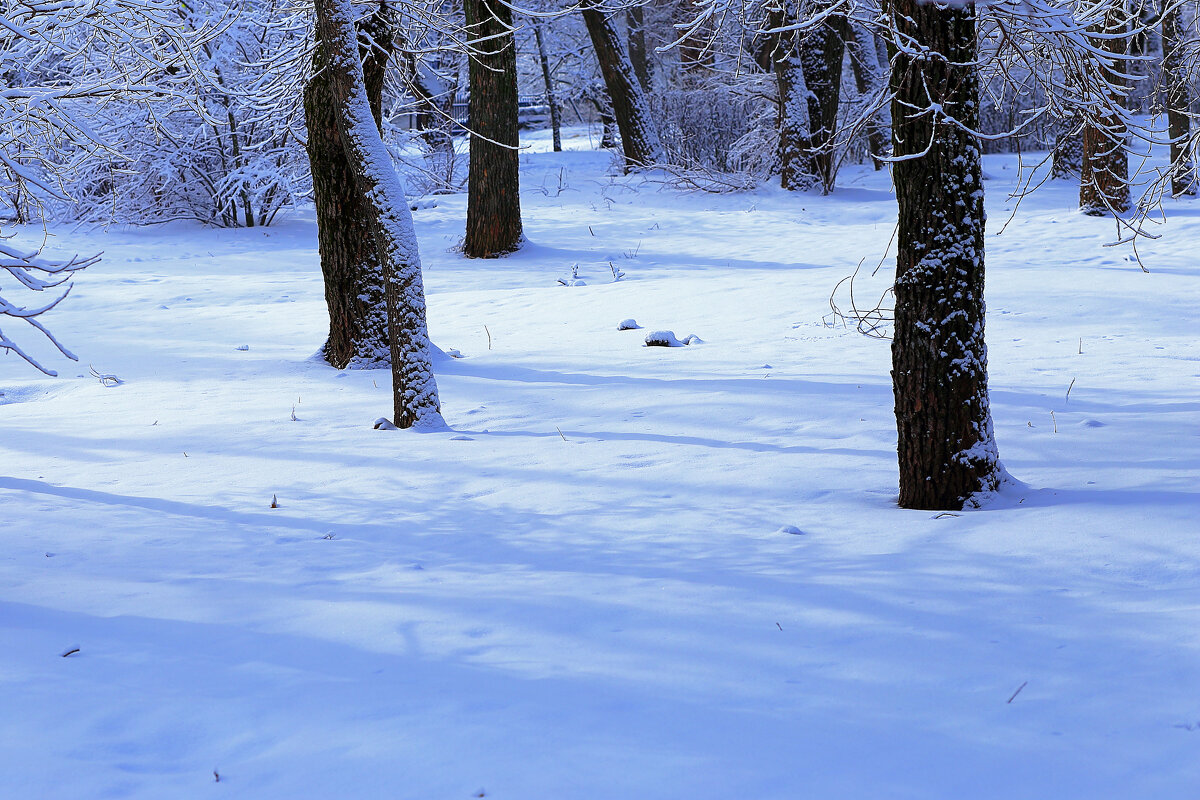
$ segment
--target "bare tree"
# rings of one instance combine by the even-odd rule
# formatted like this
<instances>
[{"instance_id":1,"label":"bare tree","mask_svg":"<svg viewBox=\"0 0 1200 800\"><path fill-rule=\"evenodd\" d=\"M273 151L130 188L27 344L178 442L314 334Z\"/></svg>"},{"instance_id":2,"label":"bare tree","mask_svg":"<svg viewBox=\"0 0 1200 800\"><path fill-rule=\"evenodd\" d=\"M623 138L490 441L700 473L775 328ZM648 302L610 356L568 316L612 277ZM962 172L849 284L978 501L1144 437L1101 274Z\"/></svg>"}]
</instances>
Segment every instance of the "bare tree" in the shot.
<instances>
[{"instance_id":1,"label":"bare tree","mask_svg":"<svg viewBox=\"0 0 1200 800\"><path fill-rule=\"evenodd\" d=\"M303 90L308 151L318 231L318 241L329 320L329 334L321 355L334 367L376 368L389 364L388 326L383 273L372 231L372 216L366 196L359 186L341 132L335 100L335 79L329 42L321 40L314 49L312 74ZM359 46L365 89L376 125L380 126L384 70L392 50L393 35L390 8L382 1L374 12L359 24Z\"/></svg>"},{"instance_id":2,"label":"bare tree","mask_svg":"<svg viewBox=\"0 0 1200 800\"><path fill-rule=\"evenodd\" d=\"M621 137L626 172L659 162L662 157L662 147L641 86L636 77L624 39L618 30L610 13L603 10L597 0L585 0L581 11L598 59Z\"/></svg>"},{"instance_id":3,"label":"bare tree","mask_svg":"<svg viewBox=\"0 0 1200 800\"><path fill-rule=\"evenodd\" d=\"M1119 57L1127 51L1131 31L1123 7L1115 6L1108 10L1101 21L1093 25L1090 32L1098 52L1094 54L1102 68L1109 71L1108 87L1112 106L1107 112L1088 118L1083 126L1079 208L1087 214L1099 216L1127 212L1131 206L1127 144L1128 130L1125 116L1119 112L1125 83L1121 70L1124 62Z\"/></svg>"},{"instance_id":4,"label":"bare tree","mask_svg":"<svg viewBox=\"0 0 1200 800\"><path fill-rule=\"evenodd\" d=\"M401 181L389 160L369 103L351 0L316 0L317 38L329 57L326 66L330 79L330 100L337 111L337 125L356 184L364 198L384 280L393 390L394 422L397 427L433 428L443 426L435 378L432 369L432 346L428 338L422 272L411 214Z\"/></svg>"},{"instance_id":5,"label":"bare tree","mask_svg":"<svg viewBox=\"0 0 1200 800\"><path fill-rule=\"evenodd\" d=\"M1184 36L1183 3L1172 0L1165 0L1161 21L1163 58L1162 71L1165 88L1171 163L1171 192L1172 196L1196 195L1196 167L1190 148L1192 143L1190 119L1192 100L1192 89L1188 72L1188 58L1187 43Z\"/></svg>"}]
</instances>

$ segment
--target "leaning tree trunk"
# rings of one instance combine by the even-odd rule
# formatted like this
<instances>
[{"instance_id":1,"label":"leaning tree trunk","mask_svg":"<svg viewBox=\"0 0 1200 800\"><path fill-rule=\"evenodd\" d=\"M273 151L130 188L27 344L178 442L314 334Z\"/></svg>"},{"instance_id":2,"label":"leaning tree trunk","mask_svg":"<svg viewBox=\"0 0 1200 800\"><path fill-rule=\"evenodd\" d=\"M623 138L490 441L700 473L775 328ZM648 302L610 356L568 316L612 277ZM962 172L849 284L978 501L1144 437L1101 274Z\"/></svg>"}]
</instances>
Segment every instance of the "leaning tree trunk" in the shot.
<instances>
[{"instance_id":1,"label":"leaning tree trunk","mask_svg":"<svg viewBox=\"0 0 1200 800\"><path fill-rule=\"evenodd\" d=\"M383 276L391 360L395 426L402 428L413 427L431 428L443 426L436 384L432 369L421 268L411 213L400 179L389 160L370 105L354 27L351 0L315 0L317 41L326 54L330 105L335 109L337 126L358 193L363 199Z\"/></svg>"},{"instance_id":2,"label":"leaning tree trunk","mask_svg":"<svg viewBox=\"0 0 1200 800\"><path fill-rule=\"evenodd\" d=\"M558 153L562 151L561 138L560 108L555 90L549 59L545 44L543 30L545 23L539 19L534 18L533 27L549 110L552 131L553 151Z\"/></svg>"},{"instance_id":3,"label":"leaning tree trunk","mask_svg":"<svg viewBox=\"0 0 1200 800\"><path fill-rule=\"evenodd\" d=\"M1080 188L1080 209L1088 215L1099 216L1128 211L1131 205L1126 146L1127 129L1123 119L1115 112L1101 114L1099 119L1089 119L1083 128ZM1116 55L1123 54L1126 38L1114 35L1122 32L1125 26L1117 11L1112 11L1097 32L1109 37L1092 39L1097 48ZM1123 63L1114 58L1105 66L1111 82L1119 81L1117 74L1123 71ZM1112 93L1109 100L1115 107L1122 100L1116 93Z\"/></svg>"},{"instance_id":4,"label":"leaning tree trunk","mask_svg":"<svg viewBox=\"0 0 1200 800\"><path fill-rule=\"evenodd\" d=\"M947 7L915 0L891 0L889 9L898 34L907 45L894 54L891 71L894 177L899 209L892 374L898 432L899 504L905 508L960 509L977 493L997 489L1002 476L989 409L984 334L984 218L981 155L977 140L967 131L979 129L976 20L974 4Z\"/></svg>"},{"instance_id":5,"label":"leaning tree trunk","mask_svg":"<svg viewBox=\"0 0 1200 800\"><path fill-rule=\"evenodd\" d=\"M844 41L838 30L840 18L835 16L819 25L805 36L800 45L800 57L803 68L805 84L808 90L808 115L810 127L811 171L819 180L823 193L828 194L833 188L836 175L837 160L834 150L834 138L836 133L845 46Z\"/></svg>"},{"instance_id":6,"label":"leaning tree trunk","mask_svg":"<svg viewBox=\"0 0 1200 800\"><path fill-rule=\"evenodd\" d=\"M625 171L629 172L662 161L662 149L656 128L650 115L646 97L635 76L624 41L610 17L600 10L598 0L585 0L582 13L598 59L620 133L625 161Z\"/></svg>"},{"instance_id":7,"label":"leaning tree trunk","mask_svg":"<svg viewBox=\"0 0 1200 800\"><path fill-rule=\"evenodd\" d=\"M466 234L461 251L468 257L493 258L518 250L523 240L519 192L518 96L515 46L511 8L500 0L463 0L469 42L475 49L469 64L469 104L470 154Z\"/></svg>"},{"instance_id":8,"label":"leaning tree trunk","mask_svg":"<svg viewBox=\"0 0 1200 800\"><path fill-rule=\"evenodd\" d=\"M338 369L349 367L372 368L386 366L389 360L384 282L370 230L370 216L364 199L355 181L338 126L328 48L323 41L314 50L313 74L304 90L305 117L318 232L318 243L330 322L328 338L321 351L325 360ZM386 5L381 7L360 24L360 53L369 101L377 124L381 121L381 101L384 71L393 44Z\"/></svg>"},{"instance_id":9,"label":"leaning tree trunk","mask_svg":"<svg viewBox=\"0 0 1200 800\"><path fill-rule=\"evenodd\" d=\"M1196 168L1191 152L1190 111L1192 93L1187 68L1180 6L1167 0L1167 8L1162 15L1163 80L1166 87L1166 99L1171 162L1172 196L1194 195L1198 192Z\"/></svg>"}]
</instances>

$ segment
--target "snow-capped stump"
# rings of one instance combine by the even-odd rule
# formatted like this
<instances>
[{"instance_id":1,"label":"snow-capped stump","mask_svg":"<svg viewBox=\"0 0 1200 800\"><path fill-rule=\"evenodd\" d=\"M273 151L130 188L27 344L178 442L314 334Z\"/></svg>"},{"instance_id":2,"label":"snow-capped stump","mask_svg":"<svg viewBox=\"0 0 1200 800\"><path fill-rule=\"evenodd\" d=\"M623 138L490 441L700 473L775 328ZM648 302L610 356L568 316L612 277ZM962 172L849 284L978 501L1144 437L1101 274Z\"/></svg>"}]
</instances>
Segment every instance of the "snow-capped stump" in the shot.
<instances>
[{"instance_id":1,"label":"snow-capped stump","mask_svg":"<svg viewBox=\"0 0 1200 800\"><path fill-rule=\"evenodd\" d=\"M384 417L380 417L373 422L373 429L378 430L400 430L391 421Z\"/></svg>"},{"instance_id":2,"label":"snow-capped stump","mask_svg":"<svg viewBox=\"0 0 1200 800\"><path fill-rule=\"evenodd\" d=\"M704 341L694 334L690 334L681 340L675 337L674 332L669 330L661 330L648 333L645 340L646 346L679 347L694 344L702 344Z\"/></svg>"},{"instance_id":3,"label":"snow-capped stump","mask_svg":"<svg viewBox=\"0 0 1200 800\"><path fill-rule=\"evenodd\" d=\"M620 331L638 329L642 326L637 324L636 320L632 318L627 319L623 320L618 324L617 329Z\"/></svg>"},{"instance_id":4,"label":"snow-capped stump","mask_svg":"<svg viewBox=\"0 0 1200 800\"><path fill-rule=\"evenodd\" d=\"M669 330L661 330L648 333L645 339L645 345L649 347L680 347L685 346L685 343L676 338L674 332Z\"/></svg>"}]
</instances>

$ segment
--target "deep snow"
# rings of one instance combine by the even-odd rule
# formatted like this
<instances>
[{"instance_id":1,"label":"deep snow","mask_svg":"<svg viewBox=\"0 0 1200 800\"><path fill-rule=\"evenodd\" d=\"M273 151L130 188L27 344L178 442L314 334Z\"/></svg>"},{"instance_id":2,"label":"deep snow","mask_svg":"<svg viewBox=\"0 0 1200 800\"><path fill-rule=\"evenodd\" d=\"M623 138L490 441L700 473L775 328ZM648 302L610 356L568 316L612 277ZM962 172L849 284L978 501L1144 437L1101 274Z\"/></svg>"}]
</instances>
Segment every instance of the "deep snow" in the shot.
<instances>
[{"instance_id":1,"label":"deep snow","mask_svg":"<svg viewBox=\"0 0 1200 800\"><path fill-rule=\"evenodd\" d=\"M988 157L988 333L993 411L1002 461L1018 481L982 510L950 515L897 509L888 343L823 323L832 287L865 258L855 297L874 299L889 283L890 258L874 279L896 216L886 174L848 167L835 195L681 195L640 177L609 177L610 160L577 131L566 154L547 153L543 134L522 161L527 248L506 260L466 261L451 249L463 233L465 196L416 210L434 343L465 354L437 365L447 431L423 434L371 429L390 408L387 372L337 372L312 360L327 327L311 214L266 230L211 230L178 224L138 230L56 230L59 247L105 253L48 321L82 363L46 358L68 378L44 379L12 357L0 360L0 520L0 796L7 798L496 798L503 800L894 798L1139 798L1187 796L1200 790L1200 351L1194 325L1200 301L1200 201L1169 201L1162 239L1140 245L1149 274L1112 247L1113 223L1078 215L1073 185L1052 183L1024 202L1003 236L1016 157ZM644 347L646 331L669 329L701 338L689 347ZM88 364L125 382L108 388L88 375ZM584 285L561 285L576 261Z\"/></svg>"}]
</instances>

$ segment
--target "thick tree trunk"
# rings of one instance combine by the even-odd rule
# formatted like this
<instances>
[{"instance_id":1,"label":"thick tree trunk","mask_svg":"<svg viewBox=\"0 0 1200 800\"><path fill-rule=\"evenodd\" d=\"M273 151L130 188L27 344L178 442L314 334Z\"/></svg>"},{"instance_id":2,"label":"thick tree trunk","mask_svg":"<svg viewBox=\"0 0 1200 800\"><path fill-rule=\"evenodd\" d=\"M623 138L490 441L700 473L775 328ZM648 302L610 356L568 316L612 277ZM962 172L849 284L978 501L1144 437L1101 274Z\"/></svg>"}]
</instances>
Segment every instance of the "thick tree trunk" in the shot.
<instances>
[{"instance_id":1,"label":"thick tree trunk","mask_svg":"<svg viewBox=\"0 0 1200 800\"><path fill-rule=\"evenodd\" d=\"M535 18L533 22L533 27L551 120L553 151L558 153L562 151L561 136L560 109L556 94L543 32L545 23Z\"/></svg>"},{"instance_id":2,"label":"thick tree trunk","mask_svg":"<svg viewBox=\"0 0 1200 800\"><path fill-rule=\"evenodd\" d=\"M1190 118L1188 114L1191 104L1191 87L1187 70L1180 6L1167 0L1167 9L1162 17L1163 79L1166 89L1166 99L1171 161L1172 196L1193 195L1197 193L1197 176L1195 163L1191 151Z\"/></svg>"},{"instance_id":3,"label":"thick tree trunk","mask_svg":"<svg viewBox=\"0 0 1200 800\"><path fill-rule=\"evenodd\" d=\"M597 0L586 0L582 13L600 65L621 137L627 172L659 162L663 155L656 128L650 115L646 97L635 77L625 44L611 18L597 8Z\"/></svg>"},{"instance_id":4,"label":"thick tree trunk","mask_svg":"<svg viewBox=\"0 0 1200 800\"><path fill-rule=\"evenodd\" d=\"M1083 130L1080 187L1080 208L1085 214L1097 216L1128 211L1131 206L1126 146L1127 130L1121 118L1114 113L1097 120L1089 120ZM1122 37L1094 39L1097 47L1114 54L1123 54L1126 40ZM1122 32L1125 23L1117 21L1115 11L1097 32L1110 35ZM1109 67L1117 72L1123 71L1123 66L1114 59ZM1114 104L1120 102L1120 98L1114 95L1110 98Z\"/></svg>"},{"instance_id":5,"label":"thick tree trunk","mask_svg":"<svg viewBox=\"0 0 1200 800\"><path fill-rule=\"evenodd\" d=\"M885 73L880 66L872 32L843 18L842 27L843 37L850 54L850 62L860 102L870 103L880 96ZM890 153L888 130L891 123L885 107L872 112L865 122L868 145L875 170L881 170L884 164L883 158Z\"/></svg>"},{"instance_id":6,"label":"thick tree trunk","mask_svg":"<svg viewBox=\"0 0 1200 800\"><path fill-rule=\"evenodd\" d=\"M890 0L889 11L899 34L912 44L894 55L891 76L894 154L898 159L893 168L899 209L895 325L892 353L901 507L928 509L960 509L976 494L997 488L1002 476L988 403L986 350L984 342L984 218L981 155L977 140L963 129L979 128L976 23L974 4L946 7L914 0ZM937 53L938 58L920 58L920 52Z\"/></svg>"},{"instance_id":7,"label":"thick tree trunk","mask_svg":"<svg viewBox=\"0 0 1200 800\"><path fill-rule=\"evenodd\" d=\"M389 364L386 311L382 273L370 229L370 214L355 180L338 127L328 48L320 41L314 53L313 75L303 91L308 138L307 147L313 184L320 257L330 321L329 336L321 352L326 361L338 369L349 367L374 368ZM384 71L391 47L391 28L384 5L361 25L360 49L367 94L377 124L381 118L381 99Z\"/></svg>"},{"instance_id":8,"label":"thick tree trunk","mask_svg":"<svg viewBox=\"0 0 1200 800\"><path fill-rule=\"evenodd\" d=\"M808 93L808 114L810 127L811 173L816 175L825 194L831 191L835 182L837 162L832 142L836 134L845 47L844 41L838 29L841 18L835 16L808 33L800 45L800 56Z\"/></svg>"},{"instance_id":9,"label":"thick tree trunk","mask_svg":"<svg viewBox=\"0 0 1200 800\"><path fill-rule=\"evenodd\" d=\"M523 241L519 193L518 100L515 45L511 9L499 0L464 0L468 40L478 52L472 54L469 66L469 99L470 155L466 235L462 247L463 254L470 257L492 258L516 251Z\"/></svg>"},{"instance_id":10,"label":"thick tree trunk","mask_svg":"<svg viewBox=\"0 0 1200 800\"><path fill-rule=\"evenodd\" d=\"M383 275L391 360L395 426L402 428L412 427L435 428L443 425L431 360L431 345L428 338L422 275L413 222L402 184L387 156L368 97L353 21L351 0L315 0L318 44L325 51L330 103L335 110L337 126L358 193L362 195Z\"/></svg>"}]
</instances>

